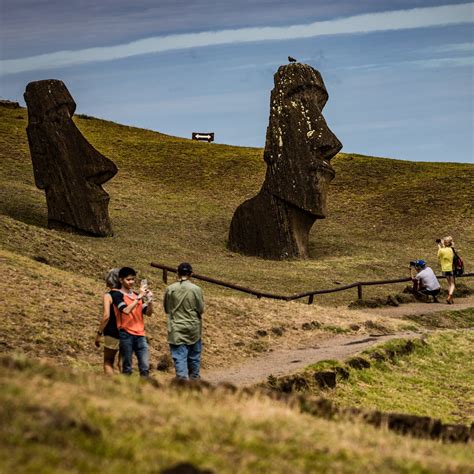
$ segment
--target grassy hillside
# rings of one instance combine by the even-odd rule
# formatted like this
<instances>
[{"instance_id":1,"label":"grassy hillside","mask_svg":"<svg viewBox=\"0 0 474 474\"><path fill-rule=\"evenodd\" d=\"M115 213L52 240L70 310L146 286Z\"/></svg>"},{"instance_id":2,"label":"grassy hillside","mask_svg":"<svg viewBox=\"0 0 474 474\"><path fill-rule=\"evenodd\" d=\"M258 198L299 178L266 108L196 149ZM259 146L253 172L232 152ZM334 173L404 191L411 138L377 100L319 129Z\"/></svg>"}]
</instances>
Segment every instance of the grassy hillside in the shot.
<instances>
[{"instance_id":1,"label":"grassy hillside","mask_svg":"<svg viewBox=\"0 0 474 474\"><path fill-rule=\"evenodd\" d=\"M3 328L0 352L21 352L35 358L42 358L63 365L98 368L101 361L101 351L93 346L94 333L98 324L103 286L95 277L56 268L10 251L0 250L0 272L7 276L12 291L5 295L6 306L2 308ZM269 306L267 301L244 298L209 295L206 299L205 333L206 355L203 368L228 366L249 357L254 357L271 350L308 345L328 334L337 333L361 333L373 331L374 325L381 331L390 331L418 327L416 323L388 317L379 317L369 325L371 318L365 312L338 308L325 309L317 305L312 306L283 302L272 302ZM157 294L157 313L147 319L147 331L149 339L153 366L159 357L169 352L166 342L166 320L161 309L161 294ZM61 255L61 239L48 246L48 251L57 256ZM302 328L306 324L310 324L316 317L320 326L309 331ZM39 238L29 227L19 227L23 232ZM65 246L62 250L77 251L77 246ZM258 331L264 331L268 336L260 337ZM355 332L350 327L356 323L358 328ZM50 253L42 253L49 258Z\"/></svg>"},{"instance_id":2,"label":"grassy hillside","mask_svg":"<svg viewBox=\"0 0 474 474\"><path fill-rule=\"evenodd\" d=\"M76 370L71 372L48 366L43 366L18 358L1 357L0 362L0 452L1 456L0 473L15 472L21 466L21 473L91 473L155 473L184 461L216 473L298 473L331 472L348 473L367 472L390 473L471 473L473 459L471 446L460 444L441 444L437 441L419 440L376 429L361 423L335 422L314 418L284 404L262 397L241 393L233 394L225 390L181 391L167 385L159 387L133 379L120 378L106 379Z\"/></svg>"},{"instance_id":3,"label":"grassy hillside","mask_svg":"<svg viewBox=\"0 0 474 474\"><path fill-rule=\"evenodd\" d=\"M147 274L154 284L159 286L159 273L149 267L150 260L171 264L187 259L194 264L196 272L274 292L290 293L317 288L330 288L339 283L407 275L407 262L415 258L424 258L437 269L435 237L452 233L469 266L474 254L474 224L472 207L474 166L465 164L417 163L341 154L332 160L337 174L330 188L328 219L315 222L310 239L310 260L277 262L243 256L226 250L228 228L235 208L260 189L265 170L261 149L245 148L194 142L100 120L79 117L75 119L82 132L95 147L119 166L119 174L105 186L111 196L110 213L115 231L114 237L102 239L59 233L64 241L81 246L88 261L97 261L96 265L78 268L80 273L99 274L112 265L131 264ZM0 109L0 157L3 171L0 183L0 213L22 223L44 228L48 222L44 193L35 187L26 137L26 109ZM0 241L8 249L29 255L24 243L27 239L7 227L3 226ZM318 298L322 304L348 303L355 296L346 292ZM61 268L68 268L68 253L50 263ZM229 291L206 286L207 293L229 295ZM388 288L371 288L368 295L387 294ZM50 233L52 241L58 233Z\"/></svg>"},{"instance_id":4,"label":"grassy hillside","mask_svg":"<svg viewBox=\"0 0 474 474\"><path fill-rule=\"evenodd\" d=\"M9 337L3 344L8 349L18 347L30 354L64 361L50 343L57 338L67 343L64 320L70 317L71 333L88 335L85 340L75 342L69 350L77 363L98 363L97 352L91 351L89 335L93 333L98 316L103 274L113 266L132 265L149 279L159 301L164 288L160 273L149 266L151 261L175 264L183 260L190 260L198 272L267 291L289 293L317 288L326 288L361 279L374 279L407 275L407 260L423 256L436 267L434 238L448 232L454 235L469 266L474 245L470 179L474 174L474 166L457 164L411 163L371 157L339 155L333 161L337 174L330 191L328 219L316 222L311 235L311 259L279 262L243 256L226 250L227 231L234 210L243 200L257 193L264 176L263 150L201 143L85 117L76 118L78 126L90 142L119 165L119 174L105 186L111 195L110 212L116 234L110 238L95 238L48 230L45 194L35 187L25 130L27 123L26 110L0 108L0 156L3 172L0 178L0 220L1 270L11 275L16 291L6 294L7 306L14 309L7 325ZM355 290L317 297L313 306L256 299L203 283L208 305L206 324L209 365L220 365L279 347L290 347L325 333L351 331L351 323L364 327L368 317L363 311L348 311L335 305L346 304L355 298ZM158 314L148 322L154 355L166 351L164 319L158 305ZM388 330L412 327L414 323L380 317L377 323ZM363 289L366 296L386 295L400 290L404 285ZM303 324L318 321L320 327L310 332L301 330ZM459 187L453 199L446 199L446 189L452 189L455 183ZM17 330L19 323L30 329L25 338ZM263 339L256 336L258 330L267 331L271 336ZM284 330L284 338L271 333L274 327Z\"/></svg>"},{"instance_id":5,"label":"grassy hillside","mask_svg":"<svg viewBox=\"0 0 474 474\"><path fill-rule=\"evenodd\" d=\"M403 339L394 340L369 349L354 357L350 357L345 361L321 361L296 374L281 378L268 380L270 385L282 391L290 380L301 378L306 381L306 388L298 389L306 393L312 393L329 399L342 407L358 407L386 412L402 413L437 418L449 423L462 423L469 426L474 421L474 388L472 384L474 377L474 366L466 361L472 361L474 354L474 337L472 333L474 309L465 310L463 317L465 321L470 323L470 330L447 331L431 334L427 339L414 339L408 342ZM330 388L322 386L317 381L317 372L336 373L336 386Z\"/></svg>"},{"instance_id":6,"label":"grassy hillside","mask_svg":"<svg viewBox=\"0 0 474 474\"><path fill-rule=\"evenodd\" d=\"M426 344L407 357L403 357L393 363L382 362L367 370L353 371L351 382L340 384L334 396L338 402L348 406L373 407L383 411L392 411L440 418L445 422L471 424L474 420L474 387L472 383L474 376L474 366L465 362L474 359L474 336L471 330L464 332L437 334L429 338Z\"/></svg>"},{"instance_id":7,"label":"grassy hillside","mask_svg":"<svg viewBox=\"0 0 474 474\"><path fill-rule=\"evenodd\" d=\"M323 421L263 397L217 391L181 392L167 385L171 375L153 373L161 388L132 379L98 377L102 352L92 344L99 317L104 273L113 266L131 265L148 278L157 298L157 312L147 323L153 369L158 358L167 353L165 317L160 307L164 286L160 272L149 267L151 261L175 265L184 259L192 262L196 272L258 289L285 294L332 287L354 281L408 276L407 261L422 257L437 269L435 238L452 233L471 271L474 252L472 197L473 165L418 163L342 154L333 159L336 177L330 188L328 219L316 222L310 235L310 259L277 262L240 255L226 250L227 231L236 206L259 191L265 172L261 149L204 144L82 116L74 118L81 131L95 147L119 166L119 174L105 186L111 197L109 209L115 232L113 237L101 239L49 230L44 192L35 187L25 130L27 123L26 109L0 109L0 272L8 278L0 313L3 322L0 343L0 452L0 474L23 468L21 472L157 472L182 460L218 472L469 472L473 459L468 447L404 438L357 423ZM356 297L355 290L315 298L314 305L261 300L203 283L206 301L204 369L230 366L268 351L314 345L335 333L365 334L438 327L470 327L470 321L452 316L405 318L346 308ZM348 388L341 402L371 405L370 396L356 398L370 382L364 379L353 392ZM400 291L404 285L364 289L365 297L385 296ZM466 351L452 355L464 361Z\"/></svg>"},{"instance_id":8,"label":"grassy hillside","mask_svg":"<svg viewBox=\"0 0 474 474\"><path fill-rule=\"evenodd\" d=\"M70 315L73 333L93 332L98 315L103 274L112 266L132 265L149 278L159 301L164 287L160 273L149 266L151 261L175 264L183 260L192 261L196 271L264 290L287 293L316 288L326 288L357 280L402 276L407 274L406 261L423 256L436 265L434 237L449 232L455 235L466 258L474 247L472 211L467 204L470 191L468 184L474 168L470 165L413 163L377 158L340 155L333 160L337 175L331 187L328 219L316 222L311 235L311 259L278 262L242 256L226 249L227 230L234 210L241 202L258 191L264 176L262 150L200 143L90 118L77 117L77 124L89 141L119 165L119 174L105 186L111 195L110 212L115 230L114 237L101 239L47 230L47 213L44 192L35 188L26 135L26 110L0 108L0 156L3 172L0 179L0 243L3 249L1 265L14 279L17 292L26 296L19 299L14 293L6 295L22 323L30 326L32 333L22 340L15 329L18 322L14 317L9 324L10 346L20 345L26 352L48 357L54 352L49 341L66 335L62 330L66 313ZM314 306L258 300L204 283L208 306L206 328L212 364L225 365L231 353L240 359L277 347L303 342L316 334L333 330L350 331L350 325L363 323L368 317L363 313L339 309L322 311L320 305L346 304L355 298L355 290L316 298ZM150 336L155 338L154 351L165 351L163 314L150 320ZM76 363L98 360L88 340L76 343L70 351L76 355ZM286 337L272 336L263 340L255 336L257 330L271 331L272 327L282 327ZM365 289L365 295L385 295L399 290L402 286ZM462 185L455 199L447 200L443 188L450 188L454 182ZM301 331L302 324L315 320L323 324L317 331ZM401 328L404 322L387 320L378 321L387 328ZM40 336L50 328L58 328L54 336ZM40 340L37 345L27 342L30 337ZM49 324L41 316L45 310Z\"/></svg>"}]
</instances>

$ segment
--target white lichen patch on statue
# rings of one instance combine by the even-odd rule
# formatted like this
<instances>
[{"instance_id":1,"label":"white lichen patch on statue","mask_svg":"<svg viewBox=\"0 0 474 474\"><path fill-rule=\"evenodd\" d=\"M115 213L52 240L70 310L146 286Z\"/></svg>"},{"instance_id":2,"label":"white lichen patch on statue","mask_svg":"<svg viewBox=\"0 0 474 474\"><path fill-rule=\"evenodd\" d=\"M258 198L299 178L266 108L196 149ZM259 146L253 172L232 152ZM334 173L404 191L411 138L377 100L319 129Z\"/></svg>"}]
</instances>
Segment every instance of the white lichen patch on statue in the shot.
<instances>
[{"instance_id":1,"label":"white lichen patch on statue","mask_svg":"<svg viewBox=\"0 0 474 474\"><path fill-rule=\"evenodd\" d=\"M279 145L281 148L283 143L282 139L282 135L283 135L281 127L278 127L278 135L279 141Z\"/></svg>"}]
</instances>

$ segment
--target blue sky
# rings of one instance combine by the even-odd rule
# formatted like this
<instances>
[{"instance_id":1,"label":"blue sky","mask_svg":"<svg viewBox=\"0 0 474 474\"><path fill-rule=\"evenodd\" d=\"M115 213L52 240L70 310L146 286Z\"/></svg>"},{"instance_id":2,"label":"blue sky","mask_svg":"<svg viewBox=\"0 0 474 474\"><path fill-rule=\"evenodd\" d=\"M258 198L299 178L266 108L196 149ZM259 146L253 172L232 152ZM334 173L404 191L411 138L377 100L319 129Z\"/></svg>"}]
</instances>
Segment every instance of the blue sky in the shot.
<instances>
[{"instance_id":1,"label":"blue sky","mask_svg":"<svg viewBox=\"0 0 474 474\"><path fill-rule=\"evenodd\" d=\"M55 77L64 81L77 103L77 112L179 136L190 137L193 131L214 132L218 143L263 147L269 111L269 98L275 71L291 55L322 72L330 96L323 115L344 146L343 151L408 160L473 162L473 128L474 4L442 0L360 0L284 0L185 1L177 0L84 0L75 2L60 0L0 0L0 97L24 102L22 96L27 82Z\"/></svg>"}]
</instances>

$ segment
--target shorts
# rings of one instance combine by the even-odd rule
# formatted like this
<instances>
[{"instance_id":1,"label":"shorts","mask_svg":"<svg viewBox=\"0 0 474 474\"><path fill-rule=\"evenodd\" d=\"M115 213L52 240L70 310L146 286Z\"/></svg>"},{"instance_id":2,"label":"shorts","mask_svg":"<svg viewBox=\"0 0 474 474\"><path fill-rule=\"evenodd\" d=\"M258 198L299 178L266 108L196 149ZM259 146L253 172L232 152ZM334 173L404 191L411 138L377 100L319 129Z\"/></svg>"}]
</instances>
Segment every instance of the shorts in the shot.
<instances>
[{"instance_id":1,"label":"shorts","mask_svg":"<svg viewBox=\"0 0 474 474\"><path fill-rule=\"evenodd\" d=\"M111 336L105 335L104 338L104 346L105 348L118 351L119 349L119 339Z\"/></svg>"},{"instance_id":2,"label":"shorts","mask_svg":"<svg viewBox=\"0 0 474 474\"><path fill-rule=\"evenodd\" d=\"M440 288L434 290L422 289L419 292L425 295L429 295L434 297L437 296L440 292Z\"/></svg>"},{"instance_id":3,"label":"shorts","mask_svg":"<svg viewBox=\"0 0 474 474\"><path fill-rule=\"evenodd\" d=\"M442 274L444 277L453 276L454 276L453 272L452 271L444 272L443 270Z\"/></svg>"}]
</instances>

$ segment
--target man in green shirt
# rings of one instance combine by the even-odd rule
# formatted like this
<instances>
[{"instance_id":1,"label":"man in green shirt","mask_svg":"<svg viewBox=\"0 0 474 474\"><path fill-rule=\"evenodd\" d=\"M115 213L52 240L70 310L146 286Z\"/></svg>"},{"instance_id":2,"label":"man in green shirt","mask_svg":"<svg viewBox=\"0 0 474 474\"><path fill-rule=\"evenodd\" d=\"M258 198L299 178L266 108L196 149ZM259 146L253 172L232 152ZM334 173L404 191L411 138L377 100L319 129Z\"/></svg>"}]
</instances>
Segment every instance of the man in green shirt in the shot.
<instances>
[{"instance_id":1,"label":"man in green shirt","mask_svg":"<svg viewBox=\"0 0 474 474\"><path fill-rule=\"evenodd\" d=\"M189 263L181 263L178 267L178 281L166 288L163 302L165 311L168 317L168 341L176 372L176 377L180 379L200 379L200 365L202 345L201 341L202 327L202 315L204 311L204 302L202 289L191 282L192 268Z\"/></svg>"}]
</instances>

